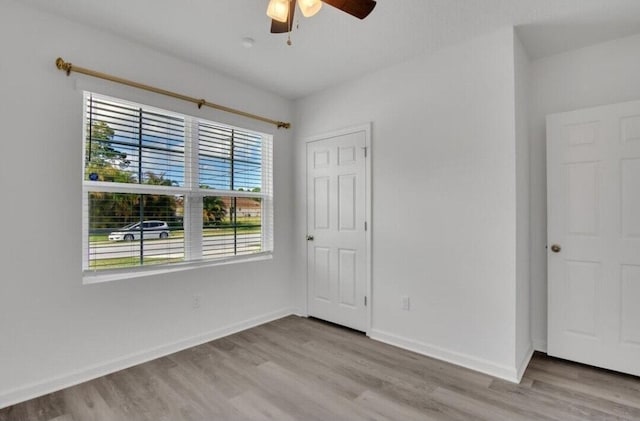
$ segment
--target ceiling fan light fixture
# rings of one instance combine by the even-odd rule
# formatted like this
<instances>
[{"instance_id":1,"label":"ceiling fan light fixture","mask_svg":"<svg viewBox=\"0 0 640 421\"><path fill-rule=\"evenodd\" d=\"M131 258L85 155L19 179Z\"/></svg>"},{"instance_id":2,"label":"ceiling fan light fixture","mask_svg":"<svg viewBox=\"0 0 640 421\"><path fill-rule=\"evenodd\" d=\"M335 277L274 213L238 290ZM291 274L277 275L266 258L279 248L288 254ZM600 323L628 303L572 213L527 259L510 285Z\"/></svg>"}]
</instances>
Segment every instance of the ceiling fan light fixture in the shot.
<instances>
[{"instance_id":1,"label":"ceiling fan light fixture","mask_svg":"<svg viewBox=\"0 0 640 421\"><path fill-rule=\"evenodd\" d=\"M322 5L322 0L298 0L298 5L302 13L306 17L311 17L315 15L321 9Z\"/></svg>"},{"instance_id":2,"label":"ceiling fan light fixture","mask_svg":"<svg viewBox=\"0 0 640 421\"><path fill-rule=\"evenodd\" d=\"M267 16L275 20L283 23L287 22L289 11L289 0L270 0L267 10Z\"/></svg>"}]
</instances>

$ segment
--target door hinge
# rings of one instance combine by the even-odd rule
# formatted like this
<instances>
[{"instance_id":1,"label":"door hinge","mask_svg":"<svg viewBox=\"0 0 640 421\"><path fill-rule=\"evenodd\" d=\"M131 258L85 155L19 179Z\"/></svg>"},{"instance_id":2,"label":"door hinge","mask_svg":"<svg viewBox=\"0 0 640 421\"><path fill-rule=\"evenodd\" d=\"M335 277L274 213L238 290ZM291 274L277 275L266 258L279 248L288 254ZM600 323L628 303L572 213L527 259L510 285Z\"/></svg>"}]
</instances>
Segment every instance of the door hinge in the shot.
<instances>
[{"instance_id":1,"label":"door hinge","mask_svg":"<svg viewBox=\"0 0 640 421\"><path fill-rule=\"evenodd\" d=\"M362 148L364 151L364 156L366 159L367 155L367 147L362 147Z\"/></svg>"},{"instance_id":2,"label":"door hinge","mask_svg":"<svg viewBox=\"0 0 640 421\"><path fill-rule=\"evenodd\" d=\"M367 304L367 296L364 296L364 305L366 308Z\"/></svg>"},{"instance_id":3,"label":"door hinge","mask_svg":"<svg viewBox=\"0 0 640 421\"><path fill-rule=\"evenodd\" d=\"M367 231L368 227L367 222L366 220L364 223L364 230Z\"/></svg>"}]
</instances>

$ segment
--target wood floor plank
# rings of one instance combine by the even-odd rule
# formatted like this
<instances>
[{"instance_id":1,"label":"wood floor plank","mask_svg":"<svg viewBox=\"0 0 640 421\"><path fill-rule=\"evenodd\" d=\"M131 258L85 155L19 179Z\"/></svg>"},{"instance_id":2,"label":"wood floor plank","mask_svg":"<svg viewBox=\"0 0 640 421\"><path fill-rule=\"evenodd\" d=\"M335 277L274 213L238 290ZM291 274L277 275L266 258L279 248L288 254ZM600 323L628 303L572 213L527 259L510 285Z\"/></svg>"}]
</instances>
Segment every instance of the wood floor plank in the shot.
<instances>
[{"instance_id":1,"label":"wood floor plank","mask_svg":"<svg viewBox=\"0 0 640 421\"><path fill-rule=\"evenodd\" d=\"M99 421L104 420L127 419L133 421L142 421L142 419L137 413L131 413L127 416L119 411L120 407L115 407L107 404L90 382L80 385L74 386L62 391L63 399L65 400L68 411L75 418L84 421Z\"/></svg>"},{"instance_id":2,"label":"wood floor plank","mask_svg":"<svg viewBox=\"0 0 640 421\"><path fill-rule=\"evenodd\" d=\"M577 419L605 419L614 420L618 419L625 420L640 420L640 409L634 407L621 404L614 401L575 391L538 381L534 381L530 398L532 399L540 395L546 396L548 405L555 404L559 410L564 410L575 415Z\"/></svg>"},{"instance_id":3,"label":"wood floor plank","mask_svg":"<svg viewBox=\"0 0 640 421\"><path fill-rule=\"evenodd\" d=\"M286 413L267 399L250 390L230 399L230 402L243 419L261 421L297 421L292 415Z\"/></svg>"},{"instance_id":4,"label":"wood floor plank","mask_svg":"<svg viewBox=\"0 0 640 421\"><path fill-rule=\"evenodd\" d=\"M617 418L614 413L600 411L595 408L591 408L580 401L570 402L557 396L546 394L530 387L526 390L519 385L517 385L503 381L496 381L490 386L490 390L502 397L510 405L514 405L523 410L529 411L541 415L535 418L552 419L558 421L583 421L590 418L595 419Z\"/></svg>"},{"instance_id":5,"label":"wood floor plank","mask_svg":"<svg viewBox=\"0 0 640 421\"><path fill-rule=\"evenodd\" d=\"M49 420L53 418L57 418L65 414L66 410L64 401L61 397L61 393L53 393L51 394L39 397L32 400L26 405L27 418L40 421L41 420Z\"/></svg>"},{"instance_id":6,"label":"wood floor plank","mask_svg":"<svg viewBox=\"0 0 640 421\"><path fill-rule=\"evenodd\" d=\"M383 394L368 390L360 395L355 401L369 410L373 419L378 420L428 421L439 421L443 419L438 416L422 412L410 406L403 405L389 398Z\"/></svg>"},{"instance_id":7,"label":"wood floor plank","mask_svg":"<svg viewBox=\"0 0 640 421\"><path fill-rule=\"evenodd\" d=\"M63 415L47 420L48 421L76 421L74 417L68 414L64 415Z\"/></svg>"},{"instance_id":8,"label":"wood floor plank","mask_svg":"<svg viewBox=\"0 0 640 421\"><path fill-rule=\"evenodd\" d=\"M346 376L344 372L336 372L331 362L327 360L326 355L321 358L305 349L293 352L271 344L256 344L255 347L271 355L271 361L290 368L324 386L334 390L342 396L352 399L357 398L367 387L351 378Z\"/></svg>"},{"instance_id":9,"label":"wood floor plank","mask_svg":"<svg viewBox=\"0 0 640 421\"><path fill-rule=\"evenodd\" d=\"M579 382L587 389L591 388L597 390L606 384L609 392L616 395L621 399L628 399L629 402L637 406L640 404L640 382L637 381L637 377L597 368L564 360L556 359L553 368L541 363L535 358L531 363L530 368L532 373L538 372L547 374L554 377Z\"/></svg>"},{"instance_id":10,"label":"wood floor plank","mask_svg":"<svg viewBox=\"0 0 640 421\"><path fill-rule=\"evenodd\" d=\"M496 421L525 421L533 419L521 415L510 410L479 399L475 399L469 396L447 388L441 387L430 394L431 397L444 405L462 409L471 414L471 419L477 420Z\"/></svg>"},{"instance_id":11,"label":"wood floor plank","mask_svg":"<svg viewBox=\"0 0 640 421\"><path fill-rule=\"evenodd\" d=\"M601 397L609 401L638 409L640 408L640 394L627 390L618 390L609 383L604 381L599 384L594 382L588 383L543 371L533 367L526 372L528 377L539 383L543 383L550 384L585 394L593 398Z\"/></svg>"},{"instance_id":12,"label":"wood floor plank","mask_svg":"<svg viewBox=\"0 0 640 421\"><path fill-rule=\"evenodd\" d=\"M24 421L28 420L27 412L27 408L31 401L28 401L21 404L10 406L6 408L0 410L0 421Z\"/></svg>"},{"instance_id":13,"label":"wood floor plank","mask_svg":"<svg viewBox=\"0 0 640 421\"><path fill-rule=\"evenodd\" d=\"M514 384L372 340L360 333L317 320L291 316L161 358L60 391L0 410L0 421L253 421L323 421L330 420L371 421L403 420L410 421L456 421L479 420L537 421L640 420L640 378L535 354L520 384Z\"/></svg>"}]
</instances>

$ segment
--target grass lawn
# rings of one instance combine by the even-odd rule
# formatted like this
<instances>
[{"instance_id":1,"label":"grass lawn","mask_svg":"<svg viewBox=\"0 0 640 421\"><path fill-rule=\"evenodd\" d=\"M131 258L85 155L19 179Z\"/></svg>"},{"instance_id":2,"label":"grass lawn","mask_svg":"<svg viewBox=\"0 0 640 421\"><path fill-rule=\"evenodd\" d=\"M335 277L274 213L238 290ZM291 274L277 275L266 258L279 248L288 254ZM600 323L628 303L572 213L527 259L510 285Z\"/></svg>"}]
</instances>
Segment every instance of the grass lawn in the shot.
<instances>
[{"instance_id":1,"label":"grass lawn","mask_svg":"<svg viewBox=\"0 0 640 421\"><path fill-rule=\"evenodd\" d=\"M91 260L89 268L92 270L108 269L123 268L127 267L140 266L140 257L124 257L122 258L111 258L107 259ZM144 257L144 266L159 264L164 264L182 262L184 259L180 257L178 258L164 258Z\"/></svg>"}]
</instances>

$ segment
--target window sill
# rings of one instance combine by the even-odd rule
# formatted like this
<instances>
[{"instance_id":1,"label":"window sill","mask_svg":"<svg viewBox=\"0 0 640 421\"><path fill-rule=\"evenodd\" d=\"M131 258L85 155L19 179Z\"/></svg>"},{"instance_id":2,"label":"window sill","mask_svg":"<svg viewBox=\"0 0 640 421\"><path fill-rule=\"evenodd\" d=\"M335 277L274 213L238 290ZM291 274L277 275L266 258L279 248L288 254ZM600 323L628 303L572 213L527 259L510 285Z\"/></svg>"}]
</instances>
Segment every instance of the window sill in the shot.
<instances>
[{"instance_id":1,"label":"window sill","mask_svg":"<svg viewBox=\"0 0 640 421\"><path fill-rule=\"evenodd\" d=\"M84 285L144 277L167 274L204 268L231 264L257 262L259 261L270 260L274 257L271 251L247 256L242 256L224 259L193 262L178 263L161 267L153 266L142 268L137 268L122 270L110 270L98 271L84 270L82 280Z\"/></svg>"}]
</instances>

